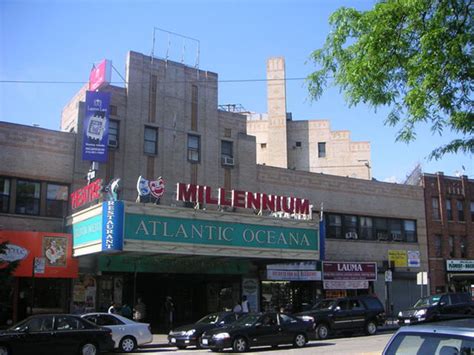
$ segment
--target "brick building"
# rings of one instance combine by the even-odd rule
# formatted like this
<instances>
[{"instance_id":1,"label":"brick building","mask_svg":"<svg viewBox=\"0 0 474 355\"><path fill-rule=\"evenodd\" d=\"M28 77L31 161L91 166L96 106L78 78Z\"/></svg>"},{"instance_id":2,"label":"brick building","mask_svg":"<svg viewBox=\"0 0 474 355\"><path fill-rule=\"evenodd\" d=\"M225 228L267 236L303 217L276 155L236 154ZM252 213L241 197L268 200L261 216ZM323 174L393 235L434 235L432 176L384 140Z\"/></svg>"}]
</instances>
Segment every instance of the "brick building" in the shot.
<instances>
[{"instance_id":1,"label":"brick building","mask_svg":"<svg viewBox=\"0 0 474 355\"><path fill-rule=\"evenodd\" d=\"M426 222L427 226L430 287L432 293L451 290L471 292L474 284L474 180L470 180L466 176L456 177L446 176L441 172L434 174L423 174L422 183L425 193Z\"/></svg>"}]
</instances>

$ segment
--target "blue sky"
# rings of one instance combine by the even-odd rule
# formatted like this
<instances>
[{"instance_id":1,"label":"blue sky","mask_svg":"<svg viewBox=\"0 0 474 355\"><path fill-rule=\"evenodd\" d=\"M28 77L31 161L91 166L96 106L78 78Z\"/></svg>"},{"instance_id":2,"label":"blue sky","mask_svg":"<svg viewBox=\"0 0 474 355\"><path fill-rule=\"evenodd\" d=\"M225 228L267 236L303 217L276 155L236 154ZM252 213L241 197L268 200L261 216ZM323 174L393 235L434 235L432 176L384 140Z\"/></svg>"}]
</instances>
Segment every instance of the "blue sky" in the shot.
<instances>
[{"instance_id":1,"label":"blue sky","mask_svg":"<svg viewBox=\"0 0 474 355\"><path fill-rule=\"evenodd\" d=\"M219 104L237 103L252 111L266 113L266 83L262 81L225 82L232 80L265 79L267 58L274 56L285 56L287 78L304 78L315 68L309 61L310 52L323 44L329 30L328 18L338 7L346 6L368 11L375 1L363 0L241 0L164 1L138 0L133 1L91 0L1 0L0 5L0 81L14 80L68 82L64 83L0 83L0 120L29 125L36 124L48 129L58 129L62 108L87 79L93 63L105 58L112 60L113 65L124 77L126 52L132 50L147 54L151 53L153 27L160 28L200 40L199 68L219 73ZM471 155L447 155L442 160L429 162L426 158L433 148L456 137L446 130L442 136L432 135L427 125L417 128L418 140L410 145L394 141L398 129L382 125L388 111L384 109L375 112L365 105L349 108L337 88L329 89L318 102L310 101L304 79L287 81L287 110L293 113L293 119L329 119L333 130L350 130L352 140L371 141L372 153L372 172L375 179L402 181L417 163L421 163L424 172L433 173L441 170L447 175L454 175L464 167L464 174L474 179L474 165ZM170 59L181 61L183 40L171 36ZM156 36L155 53L159 56L165 56L169 38L159 31ZM186 44L185 63L194 64L196 47L190 40ZM119 83L120 77L114 72L111 79Z\"/></svg>"}]
</instances>

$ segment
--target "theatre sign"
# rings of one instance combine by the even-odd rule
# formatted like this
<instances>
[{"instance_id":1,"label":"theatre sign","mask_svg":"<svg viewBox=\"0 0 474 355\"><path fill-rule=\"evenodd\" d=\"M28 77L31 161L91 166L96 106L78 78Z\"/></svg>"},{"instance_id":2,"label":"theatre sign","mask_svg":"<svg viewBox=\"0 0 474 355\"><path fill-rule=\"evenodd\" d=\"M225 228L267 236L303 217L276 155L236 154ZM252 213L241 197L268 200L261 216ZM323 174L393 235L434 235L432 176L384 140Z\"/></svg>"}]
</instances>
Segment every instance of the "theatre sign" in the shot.
<instances>
[{"instance_id":1,"label":"theatre sign","mask_svg":"<svg viewBox=\"0 0 474 355\"><path fill-rule=\"evenodd\" d=\"M248 215L223 214L215 211L200 211L192 209L157 206L146 206L124 201L108 201L92 210L75 214L69 221L73 230L75 256L97 253L129 251L147 253L164 253L204 255L240 256L283 259L320 260L320 239L317 224L303 220L284 220ZM112 241L121 241L113 244Z\"/></svg>"}]
</instances>

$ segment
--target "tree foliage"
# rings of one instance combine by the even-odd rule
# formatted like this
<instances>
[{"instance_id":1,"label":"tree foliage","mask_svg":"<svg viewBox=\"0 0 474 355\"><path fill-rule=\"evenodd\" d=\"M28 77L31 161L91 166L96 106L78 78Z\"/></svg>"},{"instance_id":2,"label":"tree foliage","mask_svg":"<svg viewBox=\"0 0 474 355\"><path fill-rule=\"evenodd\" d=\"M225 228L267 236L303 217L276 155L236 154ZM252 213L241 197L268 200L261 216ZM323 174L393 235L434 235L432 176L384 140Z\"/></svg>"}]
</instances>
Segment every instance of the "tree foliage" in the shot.
<instances>
[{"instance_id":1,"label":"tree foliage","mask_svg":"<svg viewBox=\"0 0 474 355\"><path fill-rule=\"evenodd\" d=\"M423 122L429 124L433 133L441 133L446 129L455 132L457 138L448 144L437 148L430 154L430 158L438 159L446 153L474 153L473 73L473 48L474 41L473 0L387 0L377 3L371 11L361 11L343 7L332 14L329 21L332 29L322 48L314 51L311 56L318 69L308 76L310 94L315 99L319 98L328 84L334 84L340 88L350 106L365 103L376 109L383 106L390 107L391 111L384 123L400 127L396 140L408 142L416 139L415 125Z\"/></svg>"}]
</instances>

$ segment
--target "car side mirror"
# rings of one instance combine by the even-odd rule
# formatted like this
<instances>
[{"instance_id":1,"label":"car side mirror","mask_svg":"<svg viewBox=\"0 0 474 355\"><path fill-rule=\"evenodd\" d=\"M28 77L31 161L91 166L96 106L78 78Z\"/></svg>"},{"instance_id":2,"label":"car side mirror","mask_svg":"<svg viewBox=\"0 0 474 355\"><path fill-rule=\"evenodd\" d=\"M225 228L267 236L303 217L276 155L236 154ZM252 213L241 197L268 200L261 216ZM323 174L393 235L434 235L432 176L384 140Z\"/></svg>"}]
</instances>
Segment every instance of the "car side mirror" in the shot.
<instances>
[{"instance_id":1,"label":"car side mirror","mask_svg":"<svg viewBox=\"0 0 474 355\"><path fill-rule=\"evenodd\" d=\"M439 306L444 307L446 304L447 303L443 301L439 303Z\"/></svg>"},{"instance_id":2,"label":"car side mirror","mask_svg":"<svg viewBox=\"0 0 474 355\"><path fill-rule=\"evenodd\" d=\"M340 306L338 306L333 309L337 312L341 310Z\"/></svg>"}]
</instances>

